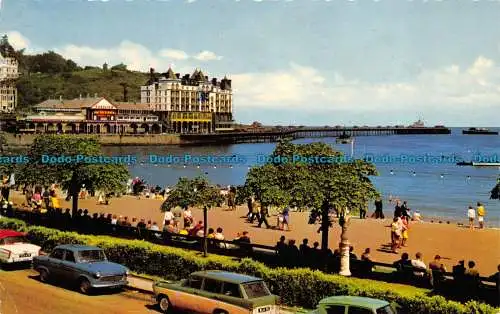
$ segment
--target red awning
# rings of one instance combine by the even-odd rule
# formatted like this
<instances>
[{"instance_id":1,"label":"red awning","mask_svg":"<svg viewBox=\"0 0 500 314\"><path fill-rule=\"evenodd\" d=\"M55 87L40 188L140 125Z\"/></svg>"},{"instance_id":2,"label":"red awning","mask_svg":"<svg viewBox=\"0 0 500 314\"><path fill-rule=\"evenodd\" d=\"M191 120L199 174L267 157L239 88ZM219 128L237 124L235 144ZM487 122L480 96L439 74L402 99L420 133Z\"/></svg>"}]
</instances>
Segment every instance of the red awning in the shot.
<instances>
[{"instance_id":1,"label":"red awning","mask_svg":"<svg viewBox=\"0 0 500 314\"><path fill-rule=\"evenodd\" d=\"M4 229L0 229L0 239L6 238L8 237L25 236L25 233L12 230Z\"/></svg>"}]
</instances>

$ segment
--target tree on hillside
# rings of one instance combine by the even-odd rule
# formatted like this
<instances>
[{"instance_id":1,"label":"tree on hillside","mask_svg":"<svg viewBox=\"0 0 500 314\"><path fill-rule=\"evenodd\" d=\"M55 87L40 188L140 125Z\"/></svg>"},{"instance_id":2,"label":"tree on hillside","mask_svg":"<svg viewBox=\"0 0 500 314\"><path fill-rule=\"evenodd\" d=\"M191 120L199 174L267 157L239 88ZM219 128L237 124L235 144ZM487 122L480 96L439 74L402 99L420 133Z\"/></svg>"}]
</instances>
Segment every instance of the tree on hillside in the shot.
<instances>
[{"instance_id":1,"label":"tree on hillside","mask_svg":"<svg viewBox=\"0 0 500 314\"><path fill-rule=\"evenodd\" d=\"M339 215L339 223L342 228L342 233L340 246L342 254L341 266L343 275L350 275L349 268L349 252L348 235L349 211L356 211L365 206L369 200L375 198L378 194L368 176L377 175L375 166L360 160L349 162L342 160L343 154L334 150L331 146L324 143L294 144L287 140L279 142L269 160L266 164L251 169L248 174L242 194L252 194L264 206L291 207L306 208L310 210L313 217L321 217L322 249L325 253L328 248L328 234L331 223L329 217L330 210L334 209ZM308 158L308 160L293 160L294 156ZM324 161L329 158L330 163L321 163L321 157Z\"/></svg>"},{"instance_id":2,"label":"tree on hillside","mask_svg":"<svg viewBox=\"0 0 500 314\"><path fill-rule=\"evenodd\" d=\"M3 57L15 57L16 52L12 45L9 43L7 35L3 35L1 39L0 40L0 52Z\"/></svg>"},{"instance_id":3,"label":"tree on hillside","mask_svg":"<svg viewBox=\"0 0 500 314\"><path fill-rule=\"evenodd\" d=\"M30 162L21 166L16 179L19 183L30 184L50 185L54 183L60 184L62 188L68 190L68 198L72 197L72 214L75 215L78 209L78 201L80 190L84 184L87 189L94 190L101 190L107 193L114 192L122 192L126 187L126 183L129 177L129 173L127 167L122 164L90 163L90 161L76 160L76 156L91 157L98 157L102 155L100 145L96 138L85 138L62 135L44 135L36 137L27 154ZM61 157L70 157L71 159L47 162L43 158L43 156Z\"/></svg>"},{"instance_id":4,"label":"tree on hillside","mask_svg":"<svg viewBox=\"0 0 500 314\"><path fill-rule=\"evenodd\" d=\"M185 210L190 207L203 207L204 225L203 251L205 257L207 254L207 224L208 220L207 215L209 209L216 206L224 200L218 188L210 183L208 179L204 176L198 176L193 179L185 178L181 178L170 192L167 198L161 207L161 211L165 212L179 206Z\"/></svg>"},{"instance_id":5,"label":"tree on hillside","mask_svg":"<svg viewBox=\"0 0 500 314\"><path fill-rule=\"evenodd\" d=\"M127 71L127 65L126 65L122 63L115 65L111 67L111 70L122 71Z\"/></svg>"}]
</instances>

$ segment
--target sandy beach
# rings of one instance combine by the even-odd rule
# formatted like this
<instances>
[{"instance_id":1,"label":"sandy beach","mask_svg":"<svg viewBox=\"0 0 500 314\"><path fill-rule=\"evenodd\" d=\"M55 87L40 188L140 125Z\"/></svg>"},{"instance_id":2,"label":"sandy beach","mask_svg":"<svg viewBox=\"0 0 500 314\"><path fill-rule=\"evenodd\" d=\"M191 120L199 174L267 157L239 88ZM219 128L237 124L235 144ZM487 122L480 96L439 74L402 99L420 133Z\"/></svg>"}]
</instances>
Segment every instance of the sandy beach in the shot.
<instances>
[{"instance_id":1,"label":"sandy beach","mask_svg":"<svg viewBox=\"0 0 500 314\"><path fill-rule=\"evenodd\" d=\"M436 223L424 222L411 224L408 245L400 250L400 254L388 253L386 246L390 241L390 219L378 220L368 218L363 220L352 217L349 228L349 239L354 248L355 253L359 257L365 248L371 248L373 260L390 263L397 260L402 252L408 252L412 258L418 252L423 252L424 261L428 264L436 254L440 255L448 270L460 260L474 260L481 275L488 276L496 272L497 266L500 262L500 229L469 230L454 223ZM304 238L308 238L311 246L314 241L320 241L321 235L317 233L318 225L308 225L308 213L300 212L292 212L290 218L291 231L282 231L257 227L248 223L242 218L247 212L246 206L239 206L236 211L227 211L221 208L215 208L209 211L208 218L208 226L213 228L222 227L227 239L232 239L238 232L249 231L252 242L261 244L274 246L281 235L285 235L287 239L295 239L299 245ZM80 200L80 208L87 209L92 213L109 213L155 221L160 224L163 216L159 209L163 201L129 196L111 199L110 205L98 205L96 199L92 198ZM340 235L340 227L335 223L329 235L330 248L338 247ZM12 191L11 198L15 204L23 204L24 196L19 192ZM195 220L202 220L203 216L201 209L192 209ZM71 208L71 204L61 199L61 207L66 208ZM270 217L269 222L272 226L276 226L276 217ZM386 215L392 217L392 209L384 211Z\"/></svg>"}]
</instances>

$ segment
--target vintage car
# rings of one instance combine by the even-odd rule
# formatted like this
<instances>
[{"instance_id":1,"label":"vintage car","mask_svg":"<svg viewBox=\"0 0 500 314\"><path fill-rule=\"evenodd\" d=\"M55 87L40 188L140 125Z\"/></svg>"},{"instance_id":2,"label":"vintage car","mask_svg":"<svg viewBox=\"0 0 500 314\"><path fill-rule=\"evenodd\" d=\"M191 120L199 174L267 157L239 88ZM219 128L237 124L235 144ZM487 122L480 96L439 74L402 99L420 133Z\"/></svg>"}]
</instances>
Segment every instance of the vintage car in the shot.
<instances>
[{"instance_id":1,"label":"vintage car","mask_svg":"<svg viewBox=\"0 0 500 314\"><path fill-rule=\"evenodd\" d=\"M315 310L308 313L311 314L397 314L397 312L391 304L386 301L365 297L343 296L335 296L322 299Z\"/></svg>"},{"instance_id":2,"label":"vintage car","mask_svg":"<svg viewBox=\"0 0 500 314\"><path fill-rule=\"evenodd\" d=\"M266 284L262 279L241 274L215 270L201 271L192 273L188 278L178 282L158 281L153 284L153 288L155 301L164 313L170 313L173 308L190 313L211 314L278 314L278 309L279 297L271 294Z\"/></svg>"},{"instance_id":3,"label":"vintage car","mask_svg":"<svg viewBox=\"0 0 500 314\"><path fill-rule=\"evenodd\" d=\"M15 231L11 230L4 230L0 230L0 264L7 264L23 262L31 262L34 257L40 255L41 247L30 243L25 237L25 233Z\"/></svg>"},{"instance_id":4,"label":"vintage car","mask_svg":"<svg viewBox=\"0 0 500 314\"><path fill-rule=\"evenodd\" d=\"M40 281L45 282L52 279L76 284L79 291L84 294L89 294L94 288L122 288L128 284L127 278L128 272L127 268L119 264L113 263L108 261L103 250L97 247L78 245L61 245L54 248L50 255L46 256L40 256L33 259L33 267L39 274Z\"/></svg>"}]
</instances>

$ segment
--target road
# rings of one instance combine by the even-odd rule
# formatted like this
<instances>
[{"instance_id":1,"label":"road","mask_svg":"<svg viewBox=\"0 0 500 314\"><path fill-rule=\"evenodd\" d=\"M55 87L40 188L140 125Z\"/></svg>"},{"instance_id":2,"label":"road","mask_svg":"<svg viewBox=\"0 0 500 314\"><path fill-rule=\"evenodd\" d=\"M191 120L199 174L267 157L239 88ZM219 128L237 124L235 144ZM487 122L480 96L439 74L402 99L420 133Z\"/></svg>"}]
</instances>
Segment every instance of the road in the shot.
<instances>
[{"instance_id":1,"label":"road","mask_svg":"<svg viewBox=\"0 0 500 314\"><path fill-rule=\"evenodd\" d=\"M68 288L56 286L52 284L44 284L38 281L36 271L29 270L18 270L4 271L0 270L0 314L75 314L104 313L108 314L143 313L159 313L155 308L151 306L150 296L132 291L125 290L121 292L108 292L99 295L87 296L83 295Z\"/></svg>"}]
</instances>

